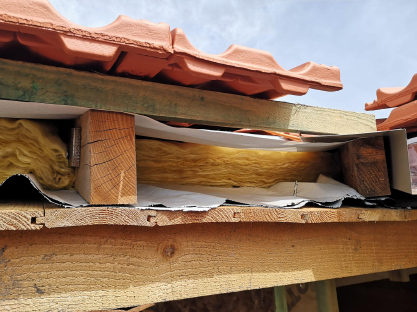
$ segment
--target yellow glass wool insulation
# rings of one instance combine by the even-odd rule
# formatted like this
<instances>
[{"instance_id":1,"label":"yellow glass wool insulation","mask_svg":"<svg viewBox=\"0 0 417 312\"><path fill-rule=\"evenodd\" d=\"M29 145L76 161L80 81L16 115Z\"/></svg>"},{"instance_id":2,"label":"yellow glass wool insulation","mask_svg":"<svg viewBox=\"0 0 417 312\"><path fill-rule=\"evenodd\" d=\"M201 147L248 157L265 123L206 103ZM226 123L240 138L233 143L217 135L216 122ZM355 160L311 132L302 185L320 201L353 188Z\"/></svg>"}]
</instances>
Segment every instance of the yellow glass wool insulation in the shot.
<instances>
[{"instance_id":1,"label":"yellow glass wool insulation","mask_svg":"<svg viewBox=\"0 0 417 312\"><path fill-rule=\"evenodd\" d=\"M215 186L226 187L240 186L263 187L268 187L277 183L286 181L313 182L322 174L333 177L339 176L340 168L338 156L328 152L282 152L238 149L187 143L172 142L148 139L137 139L136 143L137 159L137 178L139 183L148 184L158 184L162 183Z\"/></svg>"},{"instance_id":2,"label":"yellow glass wool insulation","mask_svg":"<svg viewBox=\"0 0 417 312\"><path fill-rule=\"evenodd\" d=\"M23 120L0 118L0 183L15 174L24 174L33 173L42 186L48 189L68 189L72 187L74 180L74 169L68 165L66 146L55 132L53 128L43 123L29 120Z\"/></svg>"}]
</instances>

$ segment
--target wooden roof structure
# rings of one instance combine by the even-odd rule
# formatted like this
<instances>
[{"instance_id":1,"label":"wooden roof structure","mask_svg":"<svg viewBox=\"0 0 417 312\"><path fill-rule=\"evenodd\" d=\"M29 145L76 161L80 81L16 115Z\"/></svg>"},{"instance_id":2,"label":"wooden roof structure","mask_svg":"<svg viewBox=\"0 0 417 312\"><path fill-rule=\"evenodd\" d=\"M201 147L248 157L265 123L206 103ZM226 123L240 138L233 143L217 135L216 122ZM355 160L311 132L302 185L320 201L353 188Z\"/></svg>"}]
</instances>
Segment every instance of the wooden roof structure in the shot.
<instances>
[{"instance_id":1,"label":"wooden roof structure","mask_svg":"<svg viewBox=\"0 0 417 312\"><path fill-rule=\"evenodd\" d=\"M120 197L134 199L135 190L114 187L120 182L117 171L108 177L109 187L100 189L94 178L110 171L105 167L96 166L88 172L78 169L78 178L82 177L80 193L98 206L68 209L42 202L8 202L0 204L0 310L33 311L59 310L70 311L87 311L146 305L156 302L252 289L328 280L352 276L417 267L417 214L415 210L349 207L337 209L307 207L299 209L271 209L259 207L222 206L205 212L143 210L121 207ZM251 67L237 69L230 54L215 58L184 48L184 38L179 30L174 33L177 46L172 43L168 25L130 20L124 17L106 28L112 35L110 40L91 30L78 28L51 12L45 1L34 1L39 15L26 20L20 16L23 7L13 8L8 0L0 0L0 37L3 45L11 42L36 48L46 57L45 46L33 47L39 38L51 38L45 33L56 32L55 39L44 43L67 52L73 56L72 60L97 56L82 50L77 40L86 36L92 46L105 46L110 58L95 60L110 71L88 72L77 62L59 66L55 63L42 64L29 59L20 60L0 58L0 99L80 107L101 111L80 121L91 127L104 113L113 118L115 128L125 125L127 136L134 136L134 126L131 121L132 114L141 114L161 120L229 127L311 133L344 134L376 131L376 123L373 115L267 100L286 88L272 88L258 70ZM217 77L224 91L228 87L241 94L241 86L231 85L229 79L233 73L235 83L257 86L258 98L186 87L141 80L116 75L124 62L141 57L152 58L163 63L171 61L175 64L163 70L176 74L187 67L190 71L180 74L207 79L210 72L197 72L199 64L212 64L211 76L224 69ZM273 71L261 73L287 82L300 94L310 87L337 89L341 87L337 70L311 63L307 67L331 73L333 83L304 81L302 87L297 80L304 70L299 68L283 74ZM117 37L118 26L135 22L140 29L155 29L162 39L150 46L142 43L147 41ZM125 153L121 168L130 168L133 157L123 144L112 149L115 154ZM94 149L86 149L81 152L81 163L107 163L108 158L93 159ZM35 18L44 17L39 12L52 16L50 27ZM325 283L325 294L334 292L334 283ZM141 78L152 75L140 69ZM113 60L119 56L124 53L120 63ZM84 140L95 141L92 137L84 136ZM136 176L129 176L130 181L136 181ZM263 89L267 85L273 89Z\"/></svg>"}]
</instances>

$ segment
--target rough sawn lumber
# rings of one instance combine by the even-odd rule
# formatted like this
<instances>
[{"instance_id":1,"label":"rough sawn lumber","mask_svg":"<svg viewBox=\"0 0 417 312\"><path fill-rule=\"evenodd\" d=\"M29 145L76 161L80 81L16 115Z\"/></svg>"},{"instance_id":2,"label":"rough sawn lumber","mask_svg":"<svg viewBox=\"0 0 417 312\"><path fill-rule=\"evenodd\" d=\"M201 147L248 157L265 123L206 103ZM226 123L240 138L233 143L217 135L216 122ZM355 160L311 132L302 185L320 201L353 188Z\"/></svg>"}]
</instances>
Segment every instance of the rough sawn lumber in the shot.
<instances>
[{"instance_id":1,"label":"rough sawn lumber","mask_svg":"<svg viewBox=\"0 0 417 312\"><path fill-rule=\"evenodd\" d=\"M78 124L81 129L81 143L80 166L76 170L76 178L75 185L77 190L80 194L89 204L96 205L103 204L107 205L128 204L134 204L137 200L136 161L135 136L134 116L123 113L93 110L89 110L79 118Z\"/></svg>"},{"instance_id":2,"label":"rough sawn lumber","mask_svg":"<svg viewBox=\"0 0 417 312\"><path fill-rule=\"evenodd\" d=\"M147 115L158 119L227 127L273 130L298 131L323 133L344 134L376 131L376 124L374 115L274 101L255 99L248 97L143 81L84 72L68 69L36 64L0 59L0 98L11 100L75 106Z\"/></svg>"},{"instance_id":3,"label":"rough sawn lumber","mask_svg":"<svg viewBox=\"0 0 417 312\"><path fill-rule=\"evenodd\" d=\"M366 197L386 196L391 194L390 187L387 164L386 155L384 147L384 141L383 137L374 137L370 138L364 138L358 139L348 142L341 147L340 148L341 161L343 174L343 182L356 190L362 195Z\"/></svg>"},{"instance_id":4,"label":"rough sawn lumber","mask_svg":"<svg viewBox=\"0 0 417 312\"><path fill-rule=\"evenodd\" d=\"M417 221L405 222L295 224L283 223L218 223L182 225L167 227L93 226L53 229L43 229L36 231L3 231L0 236L0 310L36 311L57 310L73 311L116 308L230 292L323 280L413 267L417 267Z\"/></svg>"},{"instance_id":5,"label":"rough sawn lumber","mask_svg":"<svg viewBox=\"0 0 417 312\"><path fill-rule=\"evenodd\" d=\"M47 206L44 217L41 222L48 228L83 226L90 225L128 225L152 227L157 226L165 226L185 224L212 223L261 222L294 223L326 223L349 222L390 221L408 221L417 220L417 210L399 210L387 209L341 208L337 209L319 208L285 209L275 209L256 207L223 206L204 212L165 211L153 210L141 210L129 208L103 207L91 207L68 209Z\"/></svg>"},{"instance_id":6,"label":"rough sawn lumber","mask_svg":"<svg viewBox=\"0 0 417 312\"><path fill-rule=\"evenodd\" d=\"M274 209L259 207L222 206L205 212L194 212L147 210L115 207L90 207L66 209L49 204L45 205L41 203L35 204L18 203L14 204L0 204L0 230L31 230L40 229L44 226L48 228L85 226L90 225L124 225L152 227L157 226L167 226L185 224L212 223L262 222L277 223L327 223L350 222L367 222L408 221L417 220L417 210L391 209L377 208L341 208L337 209L321 208L279 209Z\"/></svg>"},{"instance_id":7,"label":"rough sawn lumber","mask_svg":"<svg viewBox=\"0 0 417 312\"><path fill-rule=\"evenodd\" d=\"M38 218L44 218L44 207L43 203L17 203L13 204L9 203L0 203L0 230L39 230L44 226L41 224L37 224L36 222Z\"/></svg>"}]
</instances>

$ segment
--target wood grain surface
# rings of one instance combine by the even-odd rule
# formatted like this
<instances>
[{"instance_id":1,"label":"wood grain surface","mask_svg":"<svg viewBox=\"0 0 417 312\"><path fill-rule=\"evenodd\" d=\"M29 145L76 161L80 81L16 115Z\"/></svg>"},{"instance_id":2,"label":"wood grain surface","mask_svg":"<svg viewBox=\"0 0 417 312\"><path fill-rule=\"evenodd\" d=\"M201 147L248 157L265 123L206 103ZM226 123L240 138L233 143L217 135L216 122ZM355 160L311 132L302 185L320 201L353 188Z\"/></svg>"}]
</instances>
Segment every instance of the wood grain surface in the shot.
<instances>
[{"instance_id":1,"label":"wood grain surface","mask_svg":"<svg viewBox=\"0 0 417 312\"><path fill-rule=\"evenodd\" d=\"M78 122L78 126L81 127L81 144L80 167L76 169L76 188L80 194L89 204L96 205L103 205L132 204L136 203L137 199L136 158L134 116L129 114L94 110L90 110L81 116Z\"/></svg>"},{"instance_id":2,"label":"wood grain surface","mask_svg":"<svg viewBox=\"0 0 417 312\"><path fill-rule=\"evenodd\" d=\"M277 209L254 207L223 206L204 212L165 211L157 210L141 210L130 208L102 207L90 207L70 209L58 208L49 204L45 210L45 217L41 220L47 228L67 227L91 225L114 225L157 226L165 226L185 224L214 223L257 222L302 223L326 223L349 222L390 221L408 221L417 220L417 210L407 210L375 208L366 209L362 208L343 208L335 209L323 208Z\"/></svg>"},{"instance_id":3,"label":"wood grain surface","mask_svg":"<svg viewBox=\"0 0 417 312\"><path fill-rule=\"evenodd\" d=\"M376 124L374 115L283 102L254 99L248 97L156 83L84 72L68 69L0 59L0 98L4 99L31 102L77 106L89 108L140 114L150 116L158 119L218 126L256 129L312 132L342 134L376 131Z\"/></svg>"},{"instance_id":4,"label":"wood grain surface","mask_svg":"<svg viewBox=\"0 0 417 312\"><path fill-rule=\"evenodd\" d=\"M251 289L270 287L337 278L413 267L417 266L417 222L404 222L296 224L282 223L217 223L186 225L166 227L94 226L53 229L44 228L37 231L3 231L0 236L0 311L82 311L128 307L164 301Z\"/></svg>"},{"instance_id":5,"label":"wood grain surface","mask_svg":"<svg viewBox=\"0 0 417 312\"><path fill-rule=\"evenodd\" d=\"M371 138L364 138L351 141L347 143L340 148L341 159L343 175L343 182L356 190L362 195L366 197L387 196L391 194L388 173L386 156L384 146L384 142L383 137L375 137Z\"/></svg>"},{"instance_id":6,"label":"wood grain surface","mask_svg":"<svg viewBox=\"0 0 417 312\"><path fill-rule=\"evenodd\" d=\"M44 208L43 203L17 203L13 204L9 203L0 203L0 230L39 230L44 226L40 224L36 224L36 218L44 216Z\"/></svg>"}]
</instances>

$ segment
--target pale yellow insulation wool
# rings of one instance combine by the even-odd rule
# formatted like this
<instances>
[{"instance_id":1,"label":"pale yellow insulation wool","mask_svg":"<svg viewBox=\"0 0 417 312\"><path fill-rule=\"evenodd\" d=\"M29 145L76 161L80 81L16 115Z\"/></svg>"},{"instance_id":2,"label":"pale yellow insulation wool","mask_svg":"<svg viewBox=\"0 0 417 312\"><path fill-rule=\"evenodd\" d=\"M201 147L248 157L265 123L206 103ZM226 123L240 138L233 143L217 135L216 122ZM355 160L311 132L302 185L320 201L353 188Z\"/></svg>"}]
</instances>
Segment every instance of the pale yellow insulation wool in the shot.
<instances>
[{"instance_id":1,"label":"pale yellow insulation wool","mask_svg":"<svg viewBox=\"0 0 417 312\"><path fill-rule=\"evenodd\" d=\"M339 159L334 154L326 152L281 152L237 149L188 143L171 142L147 139L137 139L136 143L137 159L137 178L139 183L150 184L158 184L162 183L215 186L226 187L241 186L268 187L277 183L287 181L314 182L320 174L334 177L338 175L340 171Z\"/></svg>"},{"instance_id":2,"label":"pale yellow insulation wool","mask_svg":"<svg viewBox=\"0 0 417 312\"><path fill-rule=\"evenodd\" d=\"M48 126L44 123L21 119L22 120L0 118L0 183L15 174L22 174L33 173L42 186L48 189L68 189L72 187L74 180L74 169L68 165L67 154L67 150L65 145L55 132L53 128Z\"/></svg>"}]
</instances>

